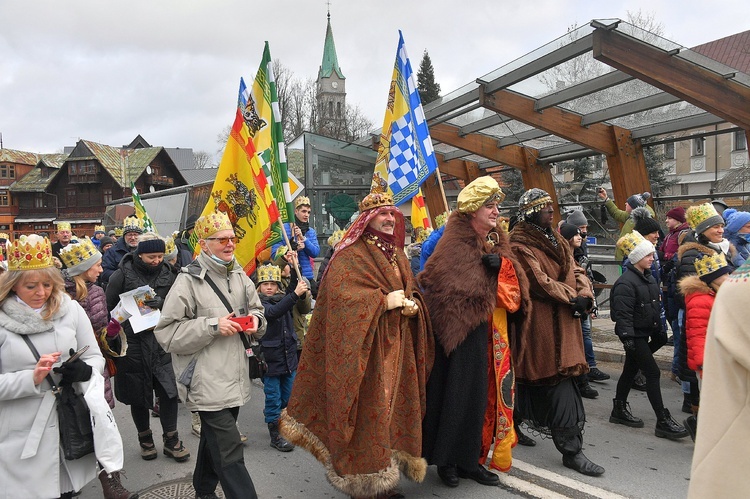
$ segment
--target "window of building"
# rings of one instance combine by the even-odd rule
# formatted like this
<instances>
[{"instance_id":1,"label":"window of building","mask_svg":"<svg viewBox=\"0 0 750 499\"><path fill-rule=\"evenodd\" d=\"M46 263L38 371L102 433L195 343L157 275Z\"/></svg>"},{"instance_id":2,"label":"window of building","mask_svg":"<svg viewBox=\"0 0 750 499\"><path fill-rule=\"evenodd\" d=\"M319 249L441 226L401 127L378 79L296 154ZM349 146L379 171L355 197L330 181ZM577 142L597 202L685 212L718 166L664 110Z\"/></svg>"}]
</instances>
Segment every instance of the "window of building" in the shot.
<instances>
[{"instance_id":1,"label":"window of building","mask_svg":"<svg viewBox=\"0 0 750 499\"><path fill-rule=\"evenodd\" d=\"M664 143L664 159L675 159L675 144L674 142Z\"/></svg>"},{"instance_id":2,"label":"window of building","mask_svg":"<svg viewBox=\"0 0 750 499\"><path fill-rule=\"evenodd\" d=\"M45 199L45 195L42 193L36 193L34 199L34 207L37 208L42 208L46 207Z\"/></svg>"},{"instance_id":3,"label":"window of building","mask_svg":"<svg viewBox=\"0 0 750 499\"><path fill-rule=\"evenodd\" d=\"M738 151L747 150L747 138L744 130L738 130L733 133L733 150Z\"/></svg>"},{"instance_id":4,"label":"window of building","mask_svg":"<svg viewBox=\"0 0 750 499\"><path fill-rule=\"evenodd\" d=\"M45 179L49 178L50 170L49 168L45 167L40 167L40 177L44 179Z\"/></svg>"},{"instance_id":5,"label":"window of building","mask_svg":"<svg viewBox=\"0 0 750 499\"><path fill-rule=\"evenodd\" d=\"M113 198L112 193L112 189L103 189L103 204L107 204L111 202L112 202Z\"/></svg>"},{"instance_id":6,"label":"window of building","mask_svg":"<svg viewBox=\"0 0 750 499\"><path fill-rule=\"evenodd\" d=\"M35 224L34 226L34 230L37 231L42 231L49 230L50 228L49 224Z\"/></svg>"},{"instance_id":7,"label":"window of building","mask_svg":"<svg viewBox=\"0 0 750 499\"><path fill-rule=\"evenodd\" d=\"M4 164L0 164L0 178L15 178L15 167L14 165Z\"/></svg>"},{"instance_id":8,"label":"window of building","mask_svg":"<svg viewBox=\"0 0 750 499\"><path fill-rule=\"evenodd\" d=\"M701 137L697 137L692 140L692 156L705 156L705 138Z\"/></svg>"},{"instance_id":9,"label":"window of building","mask_svg":"<svg viewBox=\"0 0 750 499\"><path fill-rule=\"evenodd\" d=\"M75 207L77 204L77 200L76 191L75 187L70 189L66 189L66 206L69 207Z\"/></svg>"},{"instance_id":10,"label":"window of building","mask_svg":"<svg viewBox=\"0 0 750 499\"><path fill-rule=\"evenodd\" d=\"M337 107L336 111L336 115L337 117L341 117L341 102L337 102L336 108Z\"/></svg>"},{"instance_id":11,"label":"window of building","mask_svg":"<svg viewBox=\"0 0 750 499\"><path fill-rule=\"evenodd\" d=\"M4 191L0 192L0 206L9 206L9 195L7 191Z\"/></svg>"},{"instance_id":12,"label":"window of building","mask_svg":"<svg viewBox=\"0 0 750 499\"><path fill-rule=\"evenodd\" d=\"M685 183L681 183L683 184L680 184L680 195L687 196L685 195L689 195L689 185Z\"/></svg>"},{"instance_id":13,"label":"window of building","mask_svg":"<svg viewBox=\"0 0 750 499\"><path fill-rule=\"evenodd\" d=\"M333 115L334 117L333 110L333 101L329 101L328 111L328 115L332 117Z\"/></svg>"}]
</instances>

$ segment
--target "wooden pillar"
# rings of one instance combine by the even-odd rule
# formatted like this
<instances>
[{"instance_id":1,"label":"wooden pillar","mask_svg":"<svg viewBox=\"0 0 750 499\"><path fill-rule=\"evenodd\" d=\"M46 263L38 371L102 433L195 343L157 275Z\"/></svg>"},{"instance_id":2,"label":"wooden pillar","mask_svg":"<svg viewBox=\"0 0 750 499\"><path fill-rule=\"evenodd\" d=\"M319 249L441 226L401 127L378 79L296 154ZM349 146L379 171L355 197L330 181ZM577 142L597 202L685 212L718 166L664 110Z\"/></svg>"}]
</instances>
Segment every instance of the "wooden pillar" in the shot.
<instances>
[{"instance_id":1,"label":"wooden pillar","mask_svg":"<svg viewBox=\"0 0 750 499\"><path fill-rule=\"evenodd\" d=\"M426 205L431 222L432 228L436 227L435 217L448 211L448 205L442 183L440 169L438 168L434 173L430 175L422 185L422 189Z\"/></svg>"},{"instance_id":2,"label":"wooden pillar","mask_svg":"<svg viewBox=\"0 0 750 499\"><path fill-rule=\"evenodd\" d=\"M618 127L612 126L613 140L616 146L615 153L607 156L607 160L614 199L617 206L623 209L628 197L636 193L651 192L651 187L645 162L641 140L633 140L631 131ZM648 202L653 207L653 197Z\"/></svg>"},{"instance_id":3,"label":"wooden pillar","mask_svg":"<svg viewBox=\"0 0 750 499\"><path fill-rule=\"evenodd\" d=\"M538 151L534 149L524 149L524 157L525 167L521 170L524 189L528 190L536 187L544 190L549 193L553 201L554 211L554 223L557 224L561 218L559 205L556 191L551 171L551 167L547 164L542 164L537 161L538 155Z\"/></svg>"}]
</instances>

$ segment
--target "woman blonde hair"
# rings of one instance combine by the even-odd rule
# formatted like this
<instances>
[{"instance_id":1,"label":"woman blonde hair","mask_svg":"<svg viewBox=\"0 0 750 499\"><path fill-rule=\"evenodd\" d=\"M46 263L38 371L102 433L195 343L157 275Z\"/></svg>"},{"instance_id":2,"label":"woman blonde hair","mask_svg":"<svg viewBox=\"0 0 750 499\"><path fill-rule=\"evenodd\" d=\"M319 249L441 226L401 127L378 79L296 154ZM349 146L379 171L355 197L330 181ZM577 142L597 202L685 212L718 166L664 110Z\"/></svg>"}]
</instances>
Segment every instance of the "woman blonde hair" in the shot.
<instances>
[{"instance_id":1,"label":"woman blonde hair","mask_svg":"<svg viewBox=\"0 0 750 499\"><path fill-rule=\"evenodd\" d=\"M79 274L70 278L75 284L76 288L76 294L75 298L79 303L84 301L88 295L88 288L87 283L83 276L84 275Z\"/></svg>"},{"instance_id":2,"label":"woman blonde hair","mask_svg":"<svg viewBox=\"0 0 750 499\"><path fill-rule=\"evenodd\" d=\"M10 270L4 273L0 277L0 302L2 302L12 294L15 295L13 288L18 284L22 285L25 281L37 276L43 281L51 281L53 286L50 295L45 304L46 305L41 315L44 320L50 320L56 313L59 309L62 303L64 292L64 282L60 272L56 267L50 267L46 268L33 270Z\"/></svg>"}]
</instances>

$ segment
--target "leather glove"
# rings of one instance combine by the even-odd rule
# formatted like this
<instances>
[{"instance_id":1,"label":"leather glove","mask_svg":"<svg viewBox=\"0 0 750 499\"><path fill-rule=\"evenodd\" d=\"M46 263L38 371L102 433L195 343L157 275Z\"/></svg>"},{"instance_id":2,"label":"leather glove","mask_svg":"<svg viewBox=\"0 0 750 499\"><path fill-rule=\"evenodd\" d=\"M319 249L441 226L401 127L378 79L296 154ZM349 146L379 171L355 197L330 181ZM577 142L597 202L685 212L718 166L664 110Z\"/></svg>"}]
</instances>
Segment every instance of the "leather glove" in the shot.
<instances>
[{"instance_id":1,"label":"leather glove","mask_svg":"<svg viewBox=\"0 0 750 499\"><path fill-rule=\"evenodd\" d=\"M86 364L80 357L72 362L65 362L60 366L53 369L54 372L62 375L62 378L59 384L62 386L71 384L75 382L88 381L92 374L92 367ZM72 356L76 353L74 349L70 348L69 355Z\"/></svg>"},{"instance_id":2,"label":"leather glove","mask_svg":"<svg viewBox=\"0 0 750 499\"><path fill-rule=\"evenodd\" d=\"M121 329L120 323L115 319L110 319L109 323L108 323L106 328L107 332L107 337L112 338L117 337Z\"/></svg>"},{"instance_id":3,"label":"leather glove","mask_svg":"<svg viewBox=\"0 0 750 499\"><path fill-rule=\"evenodd\" d=\"M500 256L496 254L486 254L481 257L482 262L489 270L496 271L500 269L502 260Z\"/></svg>"},{"instance_id":4,"label":"leather glove","mask_svg":"<svg viewBox=\"0 0 750 499\"><path fill-rule=\"evenodd\" d=\"M570 300L571 306L573 310L573 317L580 317L587 312L591 308L593 304L593 300L590 298L579 296L575 298Z\"/></svg>"},{"instance_id":5,"label":"leather glove","mask_svg":"<svg viewBox=\"0 0 750 499\"><path fill-rule=\"evenodd\" d=\"M405 296L404 290L397 290L392 292L391 292L386 296L387 302L387 310L392 310L396 308L402 307L404 306Z\"/></svg>"},{"instance_id":6,"label":"leather glove","mask_svg":"<svg viewBox=\"0 0 750 499\"><path fill-rule=\"evenodd\" d=\"M159 297L158 295L153 298L149 300L144 301L144 304L149 307L153 309L157 309L161 310L162 307L164 303L164 299L160 296Z\"/></svg>"},{"instance_id":7,"label":"leather glove","mask_svg":"<svg viewBox=\"0 0 750 499\"><path fill-rule=\"evenodd\" d=\"M626 338L622 340L622 341L624 349L626 352L635 352L636 348L634 340L630 338Z\"/></svg>"}]
</instances>

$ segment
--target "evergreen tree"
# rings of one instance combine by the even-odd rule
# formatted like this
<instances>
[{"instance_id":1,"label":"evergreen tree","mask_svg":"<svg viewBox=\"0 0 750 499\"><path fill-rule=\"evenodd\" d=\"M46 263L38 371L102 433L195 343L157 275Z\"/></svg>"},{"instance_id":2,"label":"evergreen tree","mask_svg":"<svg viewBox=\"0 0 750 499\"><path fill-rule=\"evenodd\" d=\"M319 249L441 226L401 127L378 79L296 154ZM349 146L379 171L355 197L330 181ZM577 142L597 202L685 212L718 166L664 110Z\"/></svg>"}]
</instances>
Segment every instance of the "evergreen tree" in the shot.
<instances>
[{"instance_id":1,"label":"evergreen tree","mask_svg":"<svg viewBox=\"0 0 750 499\"><path fill-rule=\"evenodd\" d=\"M439 98L441 89L440 85L435 82L434 69L427 51L425 49L423 56L417 75L418 91L420 96L421 102L423 106Z\"/></svg>"},{"instance_id":2,"label":"evergreen tree","mask_svg":"<svg viewBox=\"0 0 750 499\"><path fill-rule=\"evenodd\" d=\"M669 178L669 167L664 164L664 156L660 151L662 150L657 146L648 146L648 142L656 139L645 139L642 144L645 163L651 186L651 193L655 198L680 181L680 178Z\"/></svg>"}]
</instances>

